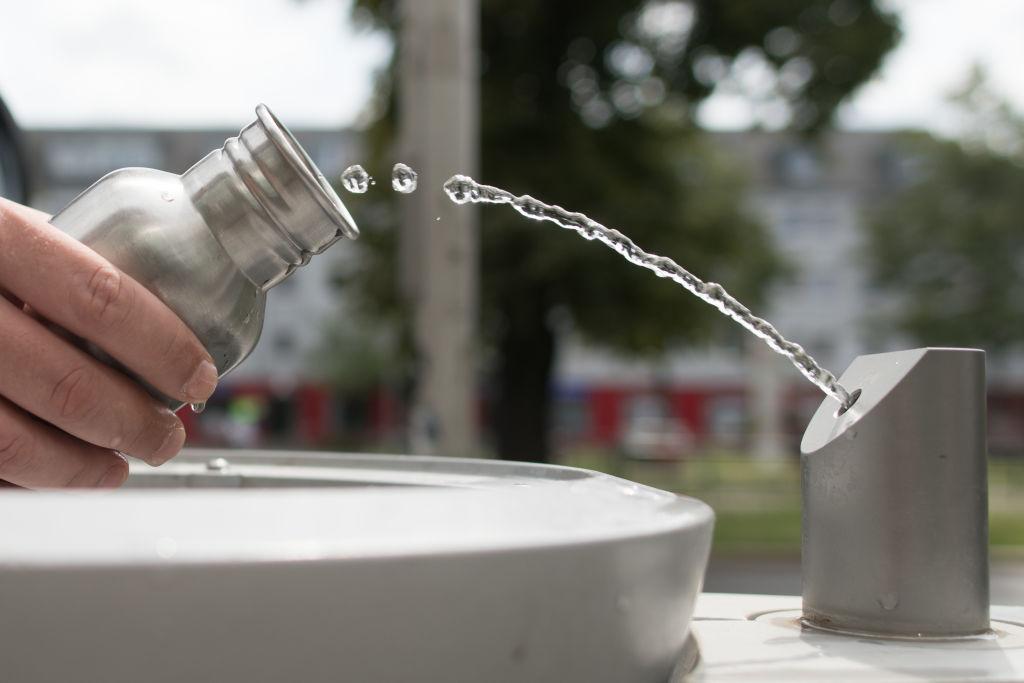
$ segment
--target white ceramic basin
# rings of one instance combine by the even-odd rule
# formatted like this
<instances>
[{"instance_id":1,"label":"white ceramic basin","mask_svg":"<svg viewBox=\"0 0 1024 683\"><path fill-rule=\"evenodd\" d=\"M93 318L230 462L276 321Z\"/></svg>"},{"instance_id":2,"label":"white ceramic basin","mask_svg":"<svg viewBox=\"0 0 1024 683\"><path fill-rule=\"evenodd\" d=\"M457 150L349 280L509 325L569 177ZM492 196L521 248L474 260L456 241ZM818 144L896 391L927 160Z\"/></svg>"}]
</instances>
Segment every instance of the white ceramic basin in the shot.
<instances>
[{"instance_id":1,"label":"white ceramic basin","mask_svg":"<svg viewBox=\"0 0 1024 683\"><path fill-rule=\"evenodd\" d=\"M666 681L682 652L709 551L713 514L703 503L597 473L559 467L454 459L268 452L191 451L158 470L135 467L127 489L112 493L3 491L0 500L0 638L4 679L21 681L528 681Z\"/></svg>"}]
</instances>

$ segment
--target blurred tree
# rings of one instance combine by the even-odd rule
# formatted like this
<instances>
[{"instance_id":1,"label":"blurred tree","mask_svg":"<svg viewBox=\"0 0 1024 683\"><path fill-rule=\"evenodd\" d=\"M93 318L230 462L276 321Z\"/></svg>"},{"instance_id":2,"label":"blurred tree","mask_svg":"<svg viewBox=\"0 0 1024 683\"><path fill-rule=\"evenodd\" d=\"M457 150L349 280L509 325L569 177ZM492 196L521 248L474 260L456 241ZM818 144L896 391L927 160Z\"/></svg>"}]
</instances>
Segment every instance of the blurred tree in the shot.
<instances>
[{"instance_id":1,"label":"blurred tree","mask_svg":"<svg viewBox=\"0 0 1024 683\"><path fill-rule=\"evenodd\" d=\"M1024 119L990 88L981 72L976 70L963 90L952 98L960 113L960 140L955 142L920 134L906 136L900 143L911 170L905 186L884 202L869 224L867 256L877 285L897 295L892 317L883 322L928 345L980 346L998 352L1024 342L1024 191Z\"/></svg>"},{"instance_id":2,"label":"blurred tree","mask_svg":"<svg viewBox=\"0 0 1024 683\"><path fill-rule=\"evenodd\" d=\"M520 193L529 192L625 230L643 248L671 256L753 304L780 268L766 233L741 210L741 180L697 134L697 106L717 87L739 89L750 95L753 118L760 125L811 131L828 121L840 100L871 75L899 36L894 19L869 0L704 0L689 2L671 0L482 0L481 180ZM504 458L548 460L549 389L561 320L590 342L635 352L657 352L674 345L706 339L723 328L721 315L677 287L623 263L616 254L555 228L528 223L507 210L483 209L481 216L481 314L492 380L490 403L498 453ZM369 310L403 313L395 281L394 212L378 208L379 221L361 215L364 230L362 268L351 280ZM375 168L391 168L395 128L390 74L382 74L377 100L379 117L369 132ZM394 32L400 15L397 0L356 0L355 17Z\"/></svg>"}]
</instances>

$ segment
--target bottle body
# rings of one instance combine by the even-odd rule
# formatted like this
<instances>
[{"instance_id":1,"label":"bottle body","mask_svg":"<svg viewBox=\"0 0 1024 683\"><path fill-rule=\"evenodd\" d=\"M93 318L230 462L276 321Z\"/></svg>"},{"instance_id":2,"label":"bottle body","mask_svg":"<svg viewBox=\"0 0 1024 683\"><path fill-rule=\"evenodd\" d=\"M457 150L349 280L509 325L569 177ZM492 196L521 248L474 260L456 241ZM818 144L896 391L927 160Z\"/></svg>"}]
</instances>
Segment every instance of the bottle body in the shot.
<instances>
[{"instance_id":1,"label":"bottle body","mask_svg":"<svg viewBox=\"0 0 1024 683\"><path fill-rule=\"evenodd\" d=\"M267 290L343 236L356 237L359 233L341 202L288 131L261 104L256 121L180 176L152 169L132 168L116 171L99 180L51 219L51 223L93 249L156 295L186 323L210 353L221 377L249 356L261 336ZM147 387L154 395L177 410L182 404ZM116 365L101 349L88 348L95 356Z\"/></svg>"},{"instance_id":2,"label":"bottle body","mask_svg":"<svg viewBox=\"0 0 1024 683\"><path fill-rule=\"evenodd\" d=\"M196 335L210 353L221 377L236 366L256 347L262 327L266 294L242 274L186 195L179 176L149 169L122 169L104 177L51 219L52 224L84 243L152 292L177 314ZM182 404L152 392L177 409ZM103 356L97 349L91 349L95 356Z\"/></svg>"}]
</instances>

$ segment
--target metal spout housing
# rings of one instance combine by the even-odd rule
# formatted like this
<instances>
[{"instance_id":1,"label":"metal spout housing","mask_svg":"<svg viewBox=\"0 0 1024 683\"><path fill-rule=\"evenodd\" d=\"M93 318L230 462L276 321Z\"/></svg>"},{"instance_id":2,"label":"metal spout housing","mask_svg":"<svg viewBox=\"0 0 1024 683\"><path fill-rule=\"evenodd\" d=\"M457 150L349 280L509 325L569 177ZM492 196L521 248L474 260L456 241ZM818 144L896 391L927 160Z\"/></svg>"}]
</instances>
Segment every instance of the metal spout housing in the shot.
<instances>
[{"instance_id":1,"label":"metal spout housing","mask_svg":"<svg viewBox=\"0 0 1024 683\"><path fill-rule=\"evenodd\" d=\"M989 596L984 351L971 349L927 348L857 357L839 381L851 391L862 391L853 406L841 414L837 400L828 397L813 416L801 443L803 513L802 565L804 622L809 625L839 631L880 636L949 638L981 634L989 630Z\"/></svg>"}]
</instances>

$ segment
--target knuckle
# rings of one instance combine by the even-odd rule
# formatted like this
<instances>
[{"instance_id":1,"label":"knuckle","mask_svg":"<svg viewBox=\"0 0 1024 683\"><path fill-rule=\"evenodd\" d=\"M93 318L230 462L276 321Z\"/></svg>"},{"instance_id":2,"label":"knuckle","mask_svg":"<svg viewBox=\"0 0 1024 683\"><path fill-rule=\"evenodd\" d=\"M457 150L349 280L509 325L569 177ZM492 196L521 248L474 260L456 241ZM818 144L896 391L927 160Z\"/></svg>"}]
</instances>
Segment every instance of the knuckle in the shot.
<instances>
[{"instance_id":1,"label":"knuckle","mask_svg":"<svg viewBox=\"0 0 1024 683\"><path fill-rule=\"evenodd\" d=\"M133 302L130 288L126 286L125 277L118 269L104 263L87 274L84 286L80 288L80 313L84 315L89 323L101 329L112 329L124 324L131 313Z\"/></svg>"},{"instance_id":2,"label":"knuckle","mask_svg":"<svg viewBox=\"0 0 1024 683\"><path fill-rule=\"evenodd\" d=\"M11 433L0 433L0 478L14 478L22 475L34 465L34 450L31 437L23 432L13 432Z\"/></svg>"},{"instance_id":3,"label":"knuckle","mask_svg":"<svg viewBox=\"0 0 1024 683\"><path fill-rule=\"evenodd\" d=\"M55 383L50 396L50 405L61 418L76 421L88 420L94 413L100 404L97 394L97 383L91 373L87 368L79 366L72 369L64 375Z\"/></svg>"}]
</instances>

